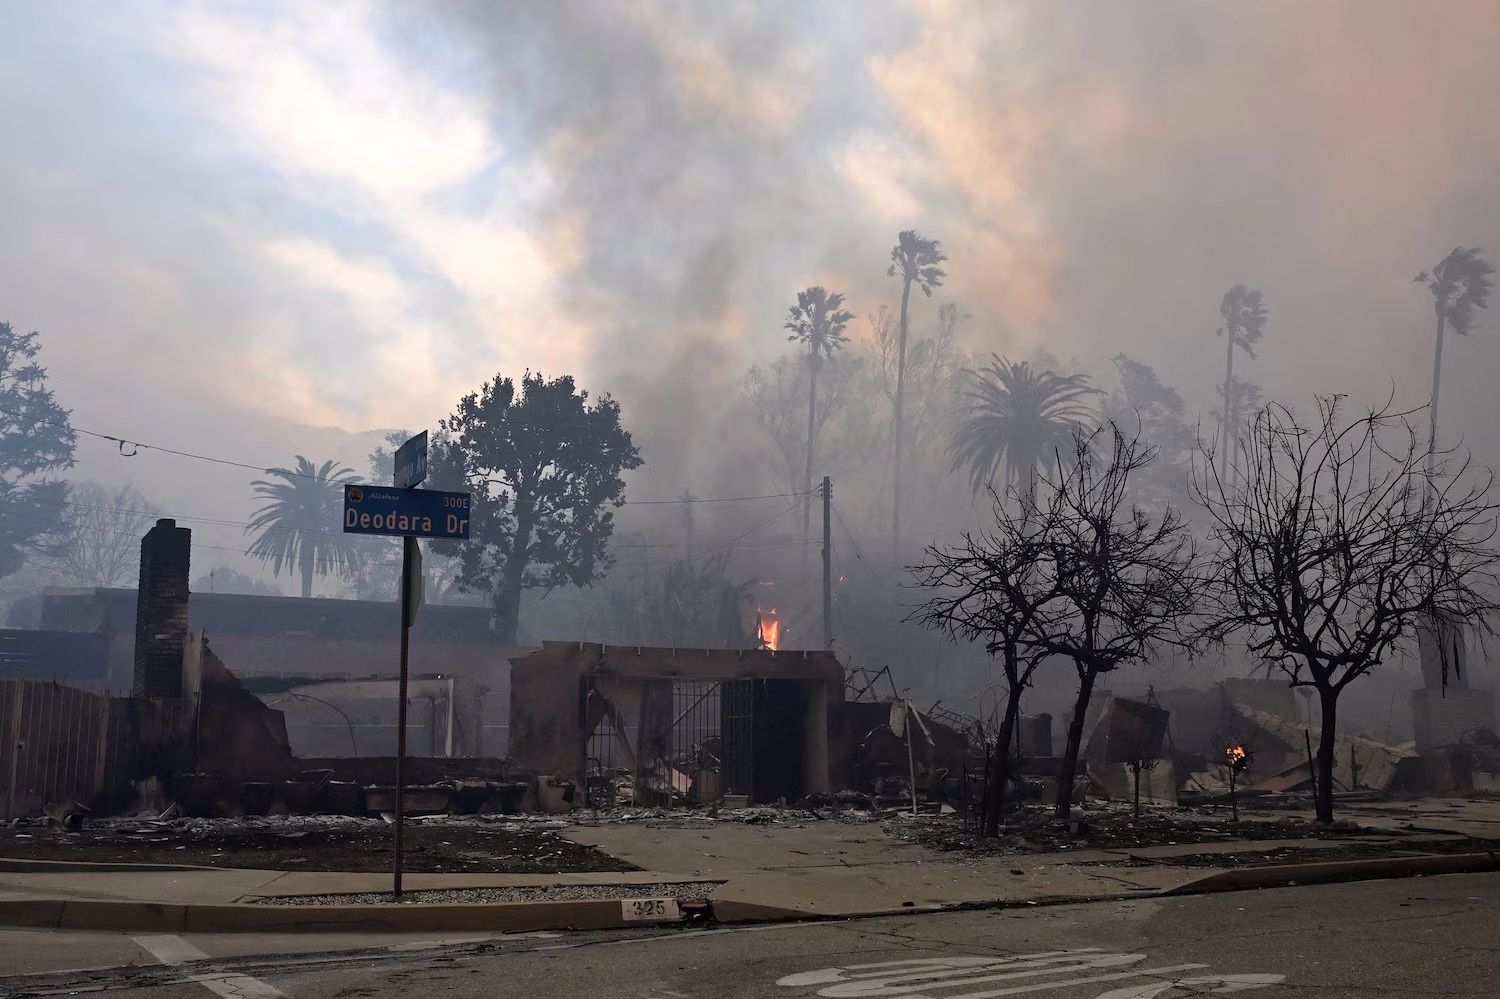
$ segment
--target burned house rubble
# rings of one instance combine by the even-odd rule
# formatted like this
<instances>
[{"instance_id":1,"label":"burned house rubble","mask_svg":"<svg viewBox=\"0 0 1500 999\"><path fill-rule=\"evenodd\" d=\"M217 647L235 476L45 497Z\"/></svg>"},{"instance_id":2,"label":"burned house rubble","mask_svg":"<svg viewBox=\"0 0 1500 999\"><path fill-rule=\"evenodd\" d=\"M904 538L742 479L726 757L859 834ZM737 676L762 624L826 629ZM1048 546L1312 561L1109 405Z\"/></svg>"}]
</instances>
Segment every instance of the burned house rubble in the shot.
<instances>
[{"instance_id":1,"label":"burned house rubble","mask_svg":"<svg viewBox=\"0 0 1500 999\"><path fill-rule=\"evenodd\" d=\"M877 680L826 651L656 648L556 641L525 651L464 638L467 618L431 615L449 628L451 657L434 641L411 683L406 813L421 815L803 805L964 812L975 807L987 738L978 722L938 706L920 708L897 694L876 696ZM294 618L315 602L331 609L289 633L284 649L254 627L235 626L222 596L188 593L191 532L163 519L143 538L140 586L128 601L111 591L70 591L45 604L52 625L93 619L95 631L7 631L0 646L0 810L6 819L44 813L65 822L90 813L167 812L193 816L321 813L378 817L395 809L395 682L384 675L331 674L355 641L363 664L391 658L334 626L355 612L338 601L289 601ZM1090 706L1076 779L1084 797L1160 807L1223 800L1225 796L1299 796L1311 790L1310 750L1320 735L1289 686L1267 679L1226 679L1205 688L1151 691L1143 699L1097 695ZM1493 785L1500 761L1491 694L1466 687L1413 692L1416 745L1392 746L1350 734L1338 737L1333 783L1339 793L1410 794L1461 792ZM1062 768L1051 715L1022 716L1015 740L1017 800L1047 800L1055 790ZM224 625L222 636L200 626L205 619ZM122 613L131 610L127 656ZM129 694L107 692L128 677Z\"/></svg>"},{"instance_id":2,"label":"burned house rubble","mask_svg":"<svg viewBox=\"0 0 1500 999\"><path fill-rule=\"evenodd\" d=\"M164 518L144 536L138 591L72 591L43 602L53 630L4 632L5 673L0 679L0 812L6 820L42 813L66 818L91 813L149 811L201 816L320 812L375 816L392 808L393 747L394 683L381 678L351 680L328 671L361 655L366 663L390 658L382 644L335 626L350 616L349 602L242 598L258 606L230 605L224 595L190 595L191 532ZM470 653L433 662L447 671L415 679L409 696L418 706L411 726L429 758L413 762L406 801L413 813L520 809L530 784L512 779L506 761L485 755L482 657ZM278 603L307 623L275 638L257 624ZM320 712L319 727L299 733L304 754L289 735L288 709ZM282 666L239 674L235 651L256 663ZM47 671L49 647L71 653ZM200 626L206 620L223 626L223 638ZM457 641L458 645L504 650L492 643ZM90 624L94 630L73 632L56 627ZM336 737L321 735L337 719ZM193 609L198 602L210 605L207 615Z\"/></svg>"}]
</instances>

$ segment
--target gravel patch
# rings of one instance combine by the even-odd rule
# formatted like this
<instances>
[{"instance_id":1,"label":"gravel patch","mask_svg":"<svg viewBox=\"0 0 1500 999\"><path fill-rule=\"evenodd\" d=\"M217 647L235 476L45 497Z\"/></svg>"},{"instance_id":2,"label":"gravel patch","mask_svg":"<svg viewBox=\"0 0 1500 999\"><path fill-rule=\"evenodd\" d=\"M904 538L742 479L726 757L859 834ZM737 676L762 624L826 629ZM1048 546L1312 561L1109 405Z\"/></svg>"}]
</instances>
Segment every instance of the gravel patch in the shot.
<instances>
[{"instance_id":1,"label":"gravel patch","mask_svg":"<svg viewBox=\"0 0 1500 999\"><path fill-rule=\"evenodd\" d=\"M463 889L438 889L403 892L402 903L497 903L638 898L706 898L719 886L719 882L677 882L627 885L575 885L498 887ZM261 898L259 902L270 905L352 905L390 903L390 892L366 892L362 893L283 896Z\"/></svg>"}]
</instances>

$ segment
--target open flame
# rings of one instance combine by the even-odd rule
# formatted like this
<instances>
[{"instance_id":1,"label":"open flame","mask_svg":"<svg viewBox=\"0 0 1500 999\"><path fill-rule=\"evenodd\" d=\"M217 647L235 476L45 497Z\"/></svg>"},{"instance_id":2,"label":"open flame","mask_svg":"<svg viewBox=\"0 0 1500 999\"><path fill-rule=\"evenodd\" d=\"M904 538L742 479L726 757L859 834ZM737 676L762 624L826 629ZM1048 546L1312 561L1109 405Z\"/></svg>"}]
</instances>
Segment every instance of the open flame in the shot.
<instances>
[{"instance_id":1,"label":"open flame","mask_svg":"<svg viewBox=\"0 0 1500 999\"><path fill-rule=\"evenodd\" d=\"M781 623L777 617L777 612L775 608L759 610L757 614L757 624L758 642L760 647L773 651L778 651L780 643Z\"/></svg>"},{"instance_id":2,"label":"open flame","mask_svg":"<svg viewBox=\"0 0 1500 999\"><path fill-rule=\"evenodd\" d=\"M1229 766L1237 770L1242 768L1246 763L1248 759L1248 754L1246 749L1241 745L1234 745L1226 748L1225 753L1225 758Z\"/></svg>"}]
</instances>

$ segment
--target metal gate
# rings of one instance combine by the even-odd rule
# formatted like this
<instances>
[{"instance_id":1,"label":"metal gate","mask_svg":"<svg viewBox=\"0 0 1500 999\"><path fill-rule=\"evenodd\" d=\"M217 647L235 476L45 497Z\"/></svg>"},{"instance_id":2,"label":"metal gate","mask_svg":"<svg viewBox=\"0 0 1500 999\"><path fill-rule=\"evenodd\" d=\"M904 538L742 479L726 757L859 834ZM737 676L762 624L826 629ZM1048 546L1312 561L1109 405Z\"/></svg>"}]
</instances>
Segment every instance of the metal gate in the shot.
<instances>
[{"instance_id":1,"label":"metal gate","mask_svg":"<svg viewBox=\"0 0 1500 999\"><path fill-rule=\"evenodd\" d=\"M719 681L654 678L639 680L601 678L588 683L584 717L595 721L586 736L588 799L593 806L631 801L640 805L663 807L713 804L727 794L749 794L752 771L752 680Z\"/></svg>"}]
</instances>

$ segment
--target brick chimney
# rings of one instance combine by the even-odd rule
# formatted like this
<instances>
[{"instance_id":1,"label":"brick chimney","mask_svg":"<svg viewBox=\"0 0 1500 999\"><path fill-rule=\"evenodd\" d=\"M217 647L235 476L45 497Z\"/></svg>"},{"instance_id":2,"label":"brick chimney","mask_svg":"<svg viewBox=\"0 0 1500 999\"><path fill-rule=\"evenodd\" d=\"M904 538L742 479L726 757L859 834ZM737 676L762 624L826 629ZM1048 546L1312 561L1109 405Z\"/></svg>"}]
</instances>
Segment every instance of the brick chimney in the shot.
<instances>
[{"instance_id":1,"label":"brick chimney","mask_svg":"<svg viewBox=\"0 0 1500 999\"><path fill-rule=\"evenodd\" d=\"M174 698L184 696L183 657L189 631L188 615L191 530L177 526L173 519L160 519L142 539L137 605L136 635L132 695L139 697Z\"/></svg>"}]
</instances>

